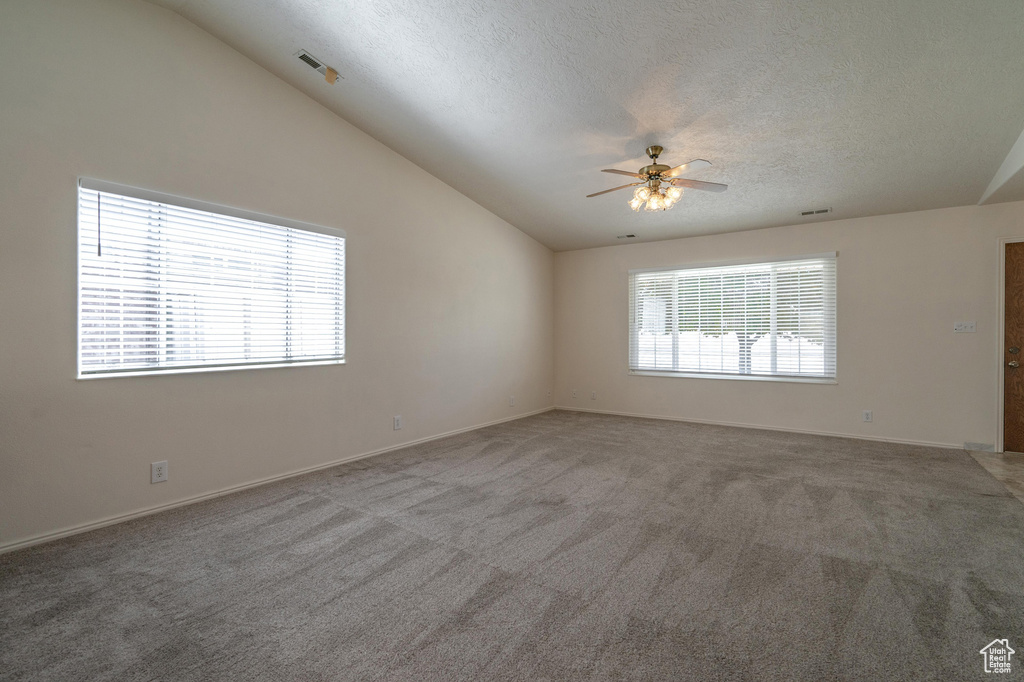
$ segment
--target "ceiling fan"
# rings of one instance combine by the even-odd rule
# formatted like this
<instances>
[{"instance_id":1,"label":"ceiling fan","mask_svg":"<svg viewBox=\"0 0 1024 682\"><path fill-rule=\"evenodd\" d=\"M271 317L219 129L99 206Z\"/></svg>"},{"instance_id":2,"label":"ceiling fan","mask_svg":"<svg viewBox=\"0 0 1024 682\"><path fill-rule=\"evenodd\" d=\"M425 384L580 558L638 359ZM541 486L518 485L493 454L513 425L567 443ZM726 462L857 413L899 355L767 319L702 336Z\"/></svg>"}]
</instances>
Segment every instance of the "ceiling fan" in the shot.
<instances>
[{"instance_id":1,"label":"ceiling fan","mask_svg":"<svg viewBox=\"0 0 1024 682\"><path fill-rule=\"evenodd\" d=\"M637 173L613 169L603 169L602 172L617 174L638 178L640 182L635 182L588 195L587 198L593 197L630 187L637 187L629 204L634 211L639 211L642 206L648 211L665 210L672 207L682 194L684 188L716 192L724 192L728 185L687 179L678 177L682 173L710 166L710 162L701 159L697 159L675 167L656 163L663 150L662 146L652 145L646 149L647 155L652 159L653 163L642 168Z\"/></svg>"}]
</instances>

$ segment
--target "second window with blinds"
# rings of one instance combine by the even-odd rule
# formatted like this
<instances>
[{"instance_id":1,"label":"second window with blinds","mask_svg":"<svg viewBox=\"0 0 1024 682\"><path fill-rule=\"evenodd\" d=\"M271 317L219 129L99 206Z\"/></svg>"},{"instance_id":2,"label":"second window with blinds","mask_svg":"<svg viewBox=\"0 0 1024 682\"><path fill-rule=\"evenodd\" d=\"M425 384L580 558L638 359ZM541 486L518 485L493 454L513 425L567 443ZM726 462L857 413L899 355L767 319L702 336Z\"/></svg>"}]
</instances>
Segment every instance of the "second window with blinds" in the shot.
<instances>
[{"instance_id":1,"label":"second window with blinds","mask_svg":"<svg viewBox=\"0 0 1024 682\"><path fill-rule=\"evenodd\" d=\"M688 376L834 382L836 375L836 255L831 253L780 261L727 265L635 270L629 272L629 366L631 373Z\"/></svg>"},{"instance_id":2,"label":"second window with blinds","mask_svg":"<svg viewBox=\"0 0 1024 682\"><path fill-rule=\"evenodd\" d=\"M186 372L317 364L339 364L345 361L345 239L343 231L83 178L79 188L79 378Z\"/></svg>"}]
</instances>

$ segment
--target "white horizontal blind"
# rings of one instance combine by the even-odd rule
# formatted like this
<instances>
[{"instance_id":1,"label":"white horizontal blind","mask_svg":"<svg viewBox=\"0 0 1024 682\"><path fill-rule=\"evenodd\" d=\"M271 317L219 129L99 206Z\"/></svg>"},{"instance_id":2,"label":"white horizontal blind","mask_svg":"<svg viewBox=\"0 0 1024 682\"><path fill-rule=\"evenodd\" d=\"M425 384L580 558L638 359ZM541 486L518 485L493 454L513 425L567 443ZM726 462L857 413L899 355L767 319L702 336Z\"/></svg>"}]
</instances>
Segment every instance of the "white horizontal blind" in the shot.
<instances>
[{"instance_id":1,"label":"white horizontal blind","mask_svg":"<svg viewBox=\"0 0 1024 682\"><path fill-rule=\"evenodd\" d=\"M119 373L150 373L270 365L345 361L345 238L341 237L153 200L79 187L79 376Z\"/></svg>"},{"instance_id":2,"label":"white horizontal blind","mask_svg":"<svg viewBox=\"0 0 1024 682\"><path fill-rule=\"evenodd\" d=\"M630 318L629 370L639 372L797 377L832 379L836 376L836 258L831 255L778 262L699 268L634 271L629 276Z\"/></svg>"}]
</instances>

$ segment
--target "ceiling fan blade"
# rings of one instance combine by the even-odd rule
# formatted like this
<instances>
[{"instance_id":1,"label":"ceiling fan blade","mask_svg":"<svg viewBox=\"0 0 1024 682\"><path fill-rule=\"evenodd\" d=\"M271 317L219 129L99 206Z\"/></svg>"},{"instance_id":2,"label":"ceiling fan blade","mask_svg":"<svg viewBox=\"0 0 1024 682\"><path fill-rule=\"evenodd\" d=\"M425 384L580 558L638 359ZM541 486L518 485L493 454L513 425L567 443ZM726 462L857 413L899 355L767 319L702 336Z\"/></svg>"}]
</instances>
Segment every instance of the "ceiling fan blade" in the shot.
<instances>
[{"instance_id":1,"label":"ceiling fan blade","mask_svg":"<svg viewBox=\"0 0 1024 682\"><path fill-rule=\"evenodd\" d=\"M645 183L632 183L625 185L606 190L589 195L587 195L587 198L598 196L604 194L622 189L639 185L643 184Z\"/></svg>"},{"instance_id":2,"label":"ceiling fan blade","mask_svg":"<svg viewBox=\"0 0 1024 682\"><path fill-rule=\"evenodd\" d=\"M724 184L715 183L679 178L672 178L669 182L674 186L714 192L723 192L729 187Z\"/></svg>"},{"instance_id":3,"label":"ceiling fan blade","mask_svg":"<svg viewBox=\"0 0 1024 682\"><path fill-rule=\"evenodd\" d=\"M603 172L617 174L643 179L646 177L637 173L613 169L604 169L600 172Z\"/></svg>"},{"instance_id":4,"label":"ceiling fan blade","mask_svg":"<svg viewBox=\"0 0 1024 682\"><path fill-rule=\"evenodd\" d=\"M670 169L662 174L662 178L674 178L686 172L711 166L711 163L702 159L696 159L692 161Z\"/></svg>"}]
</instances>

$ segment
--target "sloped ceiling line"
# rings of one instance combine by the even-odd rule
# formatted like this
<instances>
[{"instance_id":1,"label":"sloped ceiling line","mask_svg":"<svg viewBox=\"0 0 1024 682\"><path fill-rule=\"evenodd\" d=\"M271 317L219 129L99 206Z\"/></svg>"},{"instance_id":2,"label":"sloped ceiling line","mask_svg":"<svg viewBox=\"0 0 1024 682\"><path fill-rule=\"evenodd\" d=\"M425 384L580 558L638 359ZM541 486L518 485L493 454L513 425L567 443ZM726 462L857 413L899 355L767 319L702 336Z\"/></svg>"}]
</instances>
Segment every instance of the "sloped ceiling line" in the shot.
<instances>
[{"instance_id":1,"label":"sloped ceiling line","mask_svg":"<svg viewBox=\"0 0 1024 682\"><path fill-rule=\"evenodd\" d=\"M978 202L979 205L983 204L1019 172L1024 168L1024 130L1019 137Z\"/></svg>"}]
</instances>

